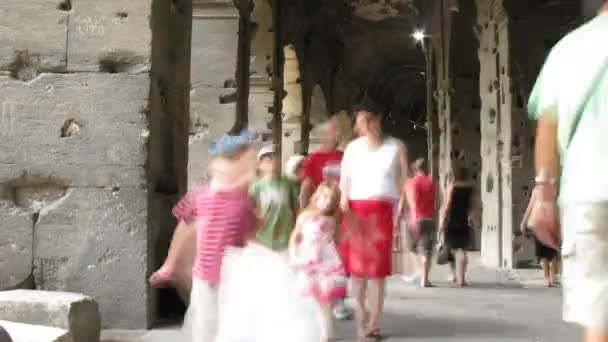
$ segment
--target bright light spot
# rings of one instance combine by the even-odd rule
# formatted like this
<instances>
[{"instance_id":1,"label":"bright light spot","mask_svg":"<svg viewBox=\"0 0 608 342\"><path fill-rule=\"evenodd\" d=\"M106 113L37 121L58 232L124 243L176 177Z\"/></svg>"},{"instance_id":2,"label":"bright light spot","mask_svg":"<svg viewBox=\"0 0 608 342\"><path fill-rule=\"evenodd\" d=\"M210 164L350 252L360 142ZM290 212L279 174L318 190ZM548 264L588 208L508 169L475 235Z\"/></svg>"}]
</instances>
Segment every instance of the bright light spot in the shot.
<instances>
[{"instance_id":1,"label":"bright light spot","mask_svg":"<svg viewBox=\"0 0 608 342\"><path fill-rule=\"evenodd\" d=\"M412 36L416 41L421 42L422 42L425 37L425 34L423 30L416 30L412 35Z\"/></svg>"}]
</instances>

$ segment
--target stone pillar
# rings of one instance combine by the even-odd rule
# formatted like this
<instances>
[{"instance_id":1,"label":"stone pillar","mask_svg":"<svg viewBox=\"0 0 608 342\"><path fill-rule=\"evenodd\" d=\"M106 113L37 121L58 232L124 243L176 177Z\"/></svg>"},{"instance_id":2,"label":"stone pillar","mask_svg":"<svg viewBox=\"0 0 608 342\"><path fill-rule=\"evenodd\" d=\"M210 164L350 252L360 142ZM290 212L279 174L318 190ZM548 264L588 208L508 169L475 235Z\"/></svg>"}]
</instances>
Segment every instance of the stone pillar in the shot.
<instances>
[{"instance_id":1,"label":"stone pillar","mask_svg":"<svg viewBox=\"0 0 608 342\"><path fill-rule=\"evenodd\" d=\"M482 256L484 264L495 267L512 268L533 259L533 245L531 241L522 242L519 247L513 242L530 195L534 168L533 144L534 140L534 127L527 117L526 101L549 50L560 38L568 26L574 27L578 22L579 5L572 3L561 3L553 6L509 0L497 1L490 7L487 1L478 0L478 25L480 40L479 54L480 62L480 92L482 101L481 120L482 146L482 191L484 207L482 239ZM570 22L564 23L570 17Z\"/></svg>"},{"instance_id":2,"label":"stone pillar","mask_svg":"<svg viewBox=\"0 0 608 342\"><path fill-rule=\"evenodd\" d=\"M300 79L300 67L297 54L293 45L284 46L284 51L285 61L283 74L284 82L284 88L287 94L283 101L283 110L284 116L283 121L282 158L283 164L287 161L289 157L300 152L299 146L301 135L301 117L303 112L302 89Z\"/></svg>"},{"instance_id":3,"label":"stone pillar","mask_svg":"<svg viewBox=\"0 0 608 342\"><path fill-rule=\"evenodd\" d=\"M474 34L473 28L476 23L476 11L474 0L464 0L459 2L459 12L450 11L449 2L444 2L446 6L443 11L444 24L439 26L443 29L443 38L435 39L435 47L438 52L436 63L438 81L437 86L438 113L440 132L439 142L440 170L439 177L441 185L444 189L452 170L459 167L466 167L470 172L474 180L478 180L481 166L480 159L480 141L479 120L480 110L479 87L479 66L477 62L477 39ZM476 234L472 248L479 249L479 239Z\"/></svg>"},{"instance_id":4,"label":"stone pillar","mask_svg":"<svg viewBox=\"0 0 608 342\"><path fill-rule=\"evenodd\" d=\"M141 329L149 326L155 315L155 293L147 287L146 277L154 268L158 234L157 222L164 222L177 195L185 189L186 179L191 10L189 0L168 2L147 0L128 2L114 0L30 1L4 0L1 7L6 14L0 25L0 244L0 289L19 287L80 292L93 297L98 301L104 327Z\"/></svg>"}]
</instances>

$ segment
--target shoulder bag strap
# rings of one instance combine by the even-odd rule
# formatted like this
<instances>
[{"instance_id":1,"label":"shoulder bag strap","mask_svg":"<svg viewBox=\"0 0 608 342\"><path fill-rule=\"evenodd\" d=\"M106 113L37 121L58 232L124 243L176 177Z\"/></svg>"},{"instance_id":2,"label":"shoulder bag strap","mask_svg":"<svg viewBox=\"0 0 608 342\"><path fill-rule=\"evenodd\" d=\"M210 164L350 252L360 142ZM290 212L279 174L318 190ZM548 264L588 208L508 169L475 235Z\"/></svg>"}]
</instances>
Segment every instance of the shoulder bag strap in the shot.
<instances>
[{"instance_id":1,"label":"shoulder bag strap","mask_svg":"<svg viewBox=\"0 0 608 342\"><path fill-rule=\"evenodd\" d=\"M604 76L608 67L608 57L603 62L598 73L595 77L589 88L586 93L581 103L578 107L575 116L573 124L567 142L566 149L569 147L574 137L582 117L582 115L587 105L594 93L599 83Z\"/></svg>"}]
</instances>

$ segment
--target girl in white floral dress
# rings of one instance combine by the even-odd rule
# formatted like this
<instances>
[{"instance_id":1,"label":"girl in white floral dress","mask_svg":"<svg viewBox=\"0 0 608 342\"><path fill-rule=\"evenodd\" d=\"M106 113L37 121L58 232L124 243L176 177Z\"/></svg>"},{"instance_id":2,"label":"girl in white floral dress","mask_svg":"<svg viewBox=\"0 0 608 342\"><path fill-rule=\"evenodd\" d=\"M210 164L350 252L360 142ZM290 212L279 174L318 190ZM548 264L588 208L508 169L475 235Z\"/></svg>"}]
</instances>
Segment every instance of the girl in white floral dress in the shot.
<instances>
[{"instance_id":1,"label":"girl in white floral dress","mask_svg":"<svg viewBox=\"0 0 608 342\"><path fill-rule=\"evenodd\" d=\"M342 261L337 251L336 242L338 231L335 217L338 211L340 194L336 185L328 183L322 183L317 189L312 198L310 206L300 214L290 240L290 257L297 270L297 281L298 287L302 294L313 297L320 304L321 334L321 341L329 341L333 340L332 332L333 322L332 308L336 300L345 296L347 291L345 271Z\"/></svg>"}]
</instances>

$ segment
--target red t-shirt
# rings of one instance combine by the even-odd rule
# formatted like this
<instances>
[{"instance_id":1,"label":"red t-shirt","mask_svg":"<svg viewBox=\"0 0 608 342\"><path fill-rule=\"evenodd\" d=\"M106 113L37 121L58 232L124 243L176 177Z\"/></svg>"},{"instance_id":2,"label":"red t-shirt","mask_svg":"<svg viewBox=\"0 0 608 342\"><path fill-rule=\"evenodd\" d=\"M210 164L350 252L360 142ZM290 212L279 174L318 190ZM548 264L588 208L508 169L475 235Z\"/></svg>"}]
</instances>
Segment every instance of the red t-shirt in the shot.
<instances>
[{"instance_id":1,"label":"red t-shirt","mask_svg":"<svg viewBox=\"0 0 608 342\"><path fill-rule=\"evenodd\" d=\"M413 194L416 212L412 213L415 220L433 218L435 209L435 205L436 185L432 178L432 177L419 173L418 173L408 181L406 185Z\"/></svg>"},{"instance_id":2,"label":"red t-shirt","mask_svg":"<svg viewBox=\"0 0 608 342\"><path fill-rule=\"evenodd\" d=\"M305 161L303 170L304 172L304 176L311 179L315 188L329 177L335 177L337 173L337 179L339 179L339 169L343 156L343 152L338 150L329 152L321 151L311 153Z\"/></svg>"}]
</instances>

